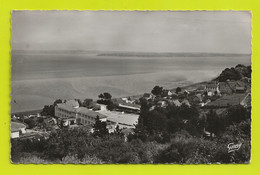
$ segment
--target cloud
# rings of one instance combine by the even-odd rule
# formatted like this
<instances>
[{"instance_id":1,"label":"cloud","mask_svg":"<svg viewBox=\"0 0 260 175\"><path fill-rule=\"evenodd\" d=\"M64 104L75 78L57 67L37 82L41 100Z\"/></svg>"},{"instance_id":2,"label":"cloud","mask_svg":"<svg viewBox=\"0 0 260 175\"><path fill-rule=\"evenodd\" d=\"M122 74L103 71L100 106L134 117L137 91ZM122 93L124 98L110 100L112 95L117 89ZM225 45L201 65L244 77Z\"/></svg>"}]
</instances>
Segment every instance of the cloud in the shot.
<instances>
[{"instance_id":1,"label":"cloud","mask_svg":"<svg viewBox=\"0 0 260 175\"><path fill-rule=\"evenodd\" d=\"M130 12L106 11L15 11L12 15L12 49L19 49L48 50L65 50L69 49L90 50L115 51L133 51L156 52L206 52L229 53L251 53L251 13L239 11L238 12L230 11L225 12L221 11L211 12L202 11L186 12L164 12L160 11L146 12L134 11Z\"/></svg>"}]
</instances>

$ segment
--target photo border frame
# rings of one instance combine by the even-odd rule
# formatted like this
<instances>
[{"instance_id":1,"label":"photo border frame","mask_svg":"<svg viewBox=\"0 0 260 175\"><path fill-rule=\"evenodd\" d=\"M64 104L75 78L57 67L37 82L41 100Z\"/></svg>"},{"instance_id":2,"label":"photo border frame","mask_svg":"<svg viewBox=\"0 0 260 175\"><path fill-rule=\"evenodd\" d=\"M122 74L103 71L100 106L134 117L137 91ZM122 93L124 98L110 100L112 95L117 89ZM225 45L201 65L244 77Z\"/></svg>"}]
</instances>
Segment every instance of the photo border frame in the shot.
<instances>
[{"instance_id":1,"label":"photo border frame","mask_svg":"<svg viewBox=\"0 0 260 175\"><path fill-rule=\"evenodd\" d=\"M62 174L62 175L83 174L100 174L113 175L117 174L130 175L142 174L143 175L172 174L189 175L187 174L198 175L204 174L219 175L229 175L233 174L238 175L260 174L260 170L259 166L260 160L260 111L257 107L260 103L260 80L260 69L256 69L260 64L260 32L260 0L220 0L216 1L204 0L125 0L84 0L46 0L42 1L28 0L0 0L0 19L1 23L0 32L0 80L1 84L0 103L0 134L0 174L13 175L29 175L37 173L37 175ZM218 165L214 164L210 165L182 165L178 164L174 165L153 165L149 164L143 165L106 165L79 165L69 164L65 165L61 164L50 165L34 164L21 165L12 164L10 160L10 105L11 97L10 95L11 89L11 10L120 10L158 10L162 11L169 10L177 11L192 10L207 10L211 11L222 10L249 10L252 14L252 117L251 160L250 164L222 164Z\"/></svg>"}]
</instances>

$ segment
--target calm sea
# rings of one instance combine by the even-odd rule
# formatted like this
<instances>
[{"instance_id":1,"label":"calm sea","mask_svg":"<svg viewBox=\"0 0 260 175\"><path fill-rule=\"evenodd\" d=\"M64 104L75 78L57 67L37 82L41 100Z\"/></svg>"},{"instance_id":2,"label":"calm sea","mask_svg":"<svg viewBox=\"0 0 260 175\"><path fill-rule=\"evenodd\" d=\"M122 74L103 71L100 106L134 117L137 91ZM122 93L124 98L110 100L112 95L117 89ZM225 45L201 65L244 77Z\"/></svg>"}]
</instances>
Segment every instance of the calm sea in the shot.
<instances>
[{"instance_id":1,"label":"calm sea","mask_svg":"<svg viewBox=\"0 0 260 175\"><path fill-rule=\"evenodd\" d=\"M46 103L52 103L52 101L58 98L66 99L67 98L79 98L83 99L88 97L97 99L97 95L105 91L110 92L113 97L133 95L143 93L151 90L154 85L164 86L166 88L174 88L180 85L185 85L202 81L209 80L217 76L224 68L234 66L238 64L250 65L251 61L250 56L219 56L173 57L128 57L98 56L94 53L86 54L66 54L28 53L12 53L12 61L11 76L12 84L12 112L43 108Z\"/></svg>"}]
</instances>

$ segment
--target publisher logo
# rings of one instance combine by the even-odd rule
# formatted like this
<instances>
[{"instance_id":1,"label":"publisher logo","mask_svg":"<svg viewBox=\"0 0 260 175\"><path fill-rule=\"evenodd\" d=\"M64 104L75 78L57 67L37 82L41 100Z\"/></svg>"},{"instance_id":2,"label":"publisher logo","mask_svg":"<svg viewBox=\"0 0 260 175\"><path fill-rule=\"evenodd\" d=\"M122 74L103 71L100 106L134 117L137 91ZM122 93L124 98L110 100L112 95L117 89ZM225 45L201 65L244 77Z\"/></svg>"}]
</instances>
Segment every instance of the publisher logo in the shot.
<instances>
[{"instance_id":1,"label":"publisher logo","mask_svg":"<svg viewBox=\"0 0 260 175\"><path fill-rule=\"evenodd\" d=\"M229 143L227 147L228 149L228 153L239 150L242 144L242 143L237 144L231 143Z\"/></svg>"}]
</instances>

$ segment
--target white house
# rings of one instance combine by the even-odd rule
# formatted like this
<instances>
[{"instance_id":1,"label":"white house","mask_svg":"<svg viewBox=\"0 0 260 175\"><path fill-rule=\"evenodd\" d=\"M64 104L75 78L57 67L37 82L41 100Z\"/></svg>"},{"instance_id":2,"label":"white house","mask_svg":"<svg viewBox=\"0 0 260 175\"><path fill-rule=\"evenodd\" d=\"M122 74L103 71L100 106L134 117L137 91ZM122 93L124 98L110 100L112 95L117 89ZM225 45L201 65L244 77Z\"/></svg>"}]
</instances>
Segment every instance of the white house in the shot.
<instances>
[{"instance_id":1,"label":"white house","mask_svg":"<svg viewBox=\"0 0 260 175\"><path fill-rule=\"evenodd\" d=\"M17 122L13 122L12 120L11 125L11 138L19 138L21 134L25 134L26 132L26 125L22 123Z\"/></svg>"}]
</instances>

